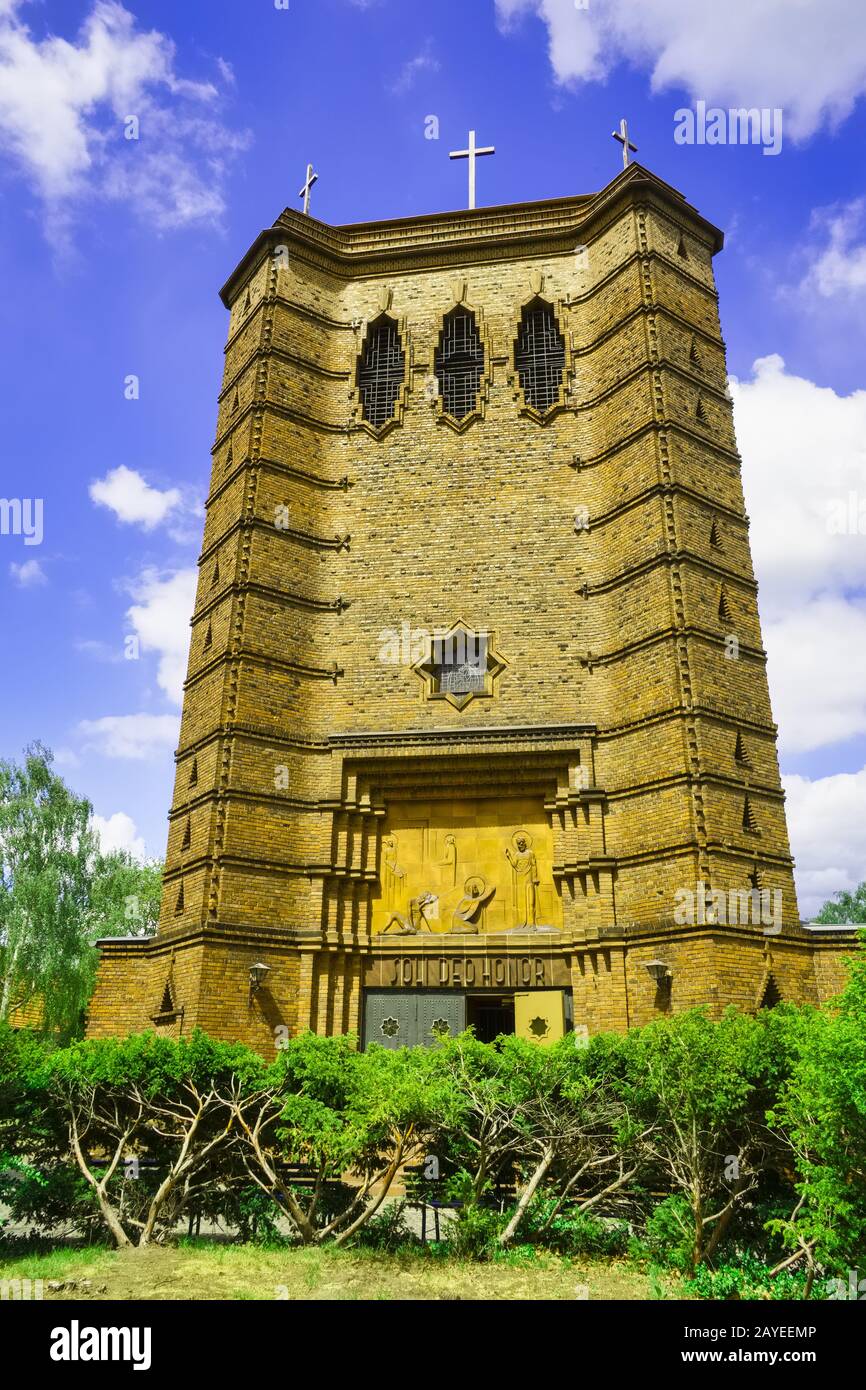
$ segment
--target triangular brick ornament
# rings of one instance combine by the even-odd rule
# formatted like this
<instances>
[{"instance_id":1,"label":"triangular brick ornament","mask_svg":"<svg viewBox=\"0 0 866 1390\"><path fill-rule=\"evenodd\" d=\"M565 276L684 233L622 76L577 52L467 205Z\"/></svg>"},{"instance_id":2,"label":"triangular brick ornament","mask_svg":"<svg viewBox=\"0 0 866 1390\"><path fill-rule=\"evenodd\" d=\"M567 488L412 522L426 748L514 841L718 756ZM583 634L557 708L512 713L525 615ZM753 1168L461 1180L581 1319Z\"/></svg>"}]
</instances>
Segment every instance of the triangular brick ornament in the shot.
<instances>
[{"instance_id":1,"label":"triangular brick ornament","mask_svg":"<svg viewBox=\"0 0 866 1390\"><path fill-rule=\"evenodd\" d=\"M218 585L220 578L219 562L216 560L212 576L211 587L213 588Z\"/></svg>"},{"instance_id":2,"label":"triangular brick ornament","mask_svg":"<svg viewBox=\"0 0 866 1390\"><path fill-rule=\"evenodd\" d=\"M712 548L722 551L724 548L721 541L717 522L714 517L711 523L709 538L709 543Z\"/></svg>"},{"instance_id":3,"label":"triangular brick ornament","mask_svg":"<svg viewBox=\"0 0 866 1390\"><path fill-rule=\"evenodd\" d=\"M236 387L234 394L231 408L233 414L238 410L239 406L239 395L238 390Z\"/></svg>"},{"instance_id":4,"label":"triangular brick ornament","mask_svg":"<svg viewBox=\"0 0 866 1390\"><path fill-rule=\"evenodd\" d=\"M757 826L750 798L748 794L744 798L742 823L743 829L753 832L757 830Z\"/></svg>"},{"instance_id":5,"label":"triangular brick ornament","mask_svg":"<svg viewBox=\"0 0 866 1390\"><path fill-rule=\"evenodd\" d=\"M198 773L197 758L194 757L192 763L189 780L189 787L195 787L198 783Z\"/></svg>"},{"instance_id":6,"label":"triangular brick ornament","mask_svg":"<svg viewBox=\"0 0 866 1390\"><path fill-rule=\"evenodd\" d=\"M689 352L689 360L691 365L701 371L703 364L697 344L696 338L693 336L691 340Z\"/></svg>"},{"instance_id":7,"label":"triangular brick ornament","mask_svg":"<svg viewBox=\"0 0 866 1390\"><path fill-rule=\"evenodd\" d=\"M170 979L166 981L159 1012L163 1014L175 1013L175 1007Z\"/></svg>"},{"instance_id":8,"label":"triangular brick ornament","mask_svg":"<svg viewBox=\"0 0 866 1390\"><path fill-rule=\"evenodd\" d=\"M680 232L677 247L677 255L681 258L685 260L689 259L688 253L683 234Z\"/></svg>"},{"instance_id":9,"label":"triangular brick ornament","mask_svg":"<svg viewBox=\"0 0 866 1390\"><path fill-rule=\"evenodd\" d=\"M243 306L244 313L251 308L251 299L249 289L248 287L247 289Z\"/></svg>"},{"instance_id":10,"label":"triangular brick ornament","mask_svg":"<svg viewBox=\"0 0 866 1390\"><path fill-rule=\"evenodd\" d=\"M225 466L227 467L231 465L233 461L233 450L230 442L227 454L225 460Z\"/></svg>"},{"instance_id":11,"label":"triangular brick ornament","mask_svg":"<svg viewBox=\"0 0 866 1390\"><path fill-rule=\"evenodd\" d=\"M695 418L698 423L706 427L708 421L705 408L702 397L699 396L697 402L695 412Z\"/></svg>"},{"instance_id":12,"label":"triangular brick ornament","mask_svg":"<svg viewBox=\"0 0 866 1390\"><path fill-rule=\"evenodd\" d=\"M741 734L738 730L736 737L734 755L735 761L744 766L750 766L750 760Z\"/></svg>"},{"instance_id":13,"label":"triangular brick ornament","mask_svg":"<svg viewBox=\"0 0 866 1390\"><path fill-rule=\"evenodd\" d=\"M212 627L209 622L204 640L203 647L205 650L211 648L213 641Z\"/></svg>"},{"instance_id":14,"label":"triangular brick ornament","mask_svg":"<svg viewBox=\"0 0 866 1390\"><path fill-rule=\"evenodd\" d=\"M732 617L730 603L724 588L722 587L719 594L718 615L719 619L725 623L731 623Z\"/></svg>"},{"instance_id":15,"label":"triangular brick ornament","mask_svg":"<svg viewBox=\"0 0 866 1390\"><path fill-rule=\"evenodd\" d=\"M749 874L749 883L751 890L760 891L762 885L761 882L761 875L759 870L756 865Z\"/></svg>"},{"instance_id":16,"label":"triangular brick ornament","mask_svg":"<svg viewBox=\"0 0 866 1390\"><path fill-rule=\"evenodd\" d=\"M767 977L760 1004L758 1009L766 1009L773 1008L782 1001L782 995L777 983L771 972Z\"/></svg>"},{"instance_id":17,"label":"triangular brick ornament","mask_svg":"<svg viewBox=\"0 0 866 1390\"><path fill-rule=\"evenodd\" d=\"M191 820L188 816L186 821L181 845L181 849L184 850L189 849L191 845Z\"/></svg>"},{"instance_id":18,"label":"triangular brick ornament","mask_svg":"<svg viewBox=\"0 0 866 1390\"><path fill-rule=\"evenodd\" d=\"M183 883L181 883L176 900L175 911L176 916L184 911L184 892Z\"/></svg>"}]
</instances>

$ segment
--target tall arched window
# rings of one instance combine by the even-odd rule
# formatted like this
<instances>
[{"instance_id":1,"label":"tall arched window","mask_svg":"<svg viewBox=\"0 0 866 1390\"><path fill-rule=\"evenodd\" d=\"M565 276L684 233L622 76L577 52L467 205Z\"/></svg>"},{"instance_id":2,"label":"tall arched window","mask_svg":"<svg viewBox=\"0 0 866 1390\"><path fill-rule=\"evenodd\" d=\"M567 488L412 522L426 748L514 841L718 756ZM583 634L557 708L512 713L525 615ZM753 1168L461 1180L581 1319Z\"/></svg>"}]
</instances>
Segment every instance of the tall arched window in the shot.
<instances>
[{"instance_id":1,"label":"tall arched window","mask_svg":"<svg viewBox=\"0 0 866 1390\"><path fill-rule=\"evenodd\" d=\"M370 325L361 355L358 360L357 379L364 419L377 429L393 418L395 405L404 381L405 369L405 357L397 323L385 316Z\"/></svg>"},{"instance_id":2,"label":"tall arched window","mask_svg":"<svg viewBox=\"0 0 866 1390\"><path fill-rule=\"evenodd\" d=\"M537 298L523 309L520 328L515 347L515 366L527 404L543 414L559 402L565 363L565 344L551 305Z\"/></svg>"},{"instance_id":3,"label":"tall arched window","mask_svg":"<svg viewBox=\"0 0 866 1390\"><path fill-rule=\"evenodd\" d=\"M444 411L458 421L476 410L479 388L484 369L484 350L473 313L462 306L457 306L445 317L439 345L434 356L434 370L438 383Z\"/></svg>"}]
</instances>

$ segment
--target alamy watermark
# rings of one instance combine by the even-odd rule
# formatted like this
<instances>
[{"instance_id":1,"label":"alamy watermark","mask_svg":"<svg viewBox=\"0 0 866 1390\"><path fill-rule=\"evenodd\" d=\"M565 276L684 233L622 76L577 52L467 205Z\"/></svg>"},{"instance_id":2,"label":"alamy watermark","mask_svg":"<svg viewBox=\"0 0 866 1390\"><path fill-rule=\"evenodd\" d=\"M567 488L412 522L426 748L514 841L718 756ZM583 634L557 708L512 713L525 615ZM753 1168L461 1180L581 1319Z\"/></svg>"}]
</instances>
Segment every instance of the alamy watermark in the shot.
<instances>
[{"instance_id":1,"label":"alamy watermark","mask_svg":"<svg viewBox=\"0 0 866 1390\"><path fill-rule=\"evenodd\" d=\"M831 535L866 535L866 496L851 489L845 498L832 498L827 506L826 525L827 533Z\"/></svg>"},{"instance_id":2,"label":"alamy watermark","mask_svg":"<svg viewBox=\"0 0 866 1390\"><path fill-rule=\"evenodd\" d=\"M13 1278L0 1280L0 1301L20 1301L43 1300L44 1294L43 1279Z\"/></svg>"},{"instance_id":3,"label":"alamy watermark","mask_svg":"<svg viewBox=\"0 0 866 1390\"><path fill-rule=\"evenodd\" d=\"M477 667L486 670L488 635L485 631L469 633L462 630L454 632L413 627L404 619L399 628L384 628L378 635L379 646L378 659L385 664L413 665L429 657L432 664L437 666L452 665Z\"/></svg>"},{"instance_id":4,"label":"alamy watermark","mask_svg":"<svg viewBox=\"0 0 866 1390\"><path fill-rule=\"evenodd\" d=\"M43 499L39 498L12 499L0 498L0 536L10 535L23 536L25 545L33 546L41 544L44 536L43 518L44 506Z\"/></svg>"},{"instance_id":5,"label":"alamy watermark","mask_svg":"<svg viewBox=\"0 0 866 1390\"><path fill-rule=\"evenodd\" d=\"M677 925L762 925L767 936L780 934L782 923L783 893L781 889L763 889L755 886L725 890L713 890L699 880L694 889L684 887L677 889L674 896L677 904L673 916Z\"/></svg>"},{"instance_id":6,"label":"alamy watermark","mask_svg":"<svg viewBox=\"0 0 866 1390\"><path fill-rule=\"evenodd\" d=\"M679 108L674 115L674 142L680 145L732 145L761 144L763 155L776 155L781 152L783 140L783 112L781 108L707 108L706 101L698 100L694 108Z\"/></svg>"},{"instance_id":7,"label":"alamy watermark","mask_svg":"<svg viewBox=\"0 0 866 1390\"><path fill-rule=\"evenodd\" d=\"M828 1300L859 1301L866 1301L866 1278L861 1278L859 1270L849 1268L847 1280L841 1277L830 1278L826 1282L826 1291Z\"/></svg>"}]
</instances>

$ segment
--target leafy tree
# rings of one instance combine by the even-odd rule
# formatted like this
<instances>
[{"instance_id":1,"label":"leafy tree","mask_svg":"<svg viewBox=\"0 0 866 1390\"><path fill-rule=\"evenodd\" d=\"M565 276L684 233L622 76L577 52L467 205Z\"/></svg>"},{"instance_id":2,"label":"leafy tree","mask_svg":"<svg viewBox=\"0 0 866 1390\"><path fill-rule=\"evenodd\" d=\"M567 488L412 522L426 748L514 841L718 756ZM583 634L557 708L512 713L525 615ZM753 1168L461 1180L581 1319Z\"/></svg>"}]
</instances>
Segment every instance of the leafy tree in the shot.
<instances>
[{"instance_id":1,"label":"leafy tree","mask_svg":"<svg viewBox=\"0 0 866 1390\"><path fill-rule=\"evenodd\" d=\"M126 850L103 854L93 827L91 803L72 792L52 769L53 755L38 742L26 750L23 765L0 761L0 1020L15 1014L37 1023L42 1030L68 1037L77 1031L94 985L99 956L93 944L100 936L126 934L149 935L155 930L161 886L161 866L157 863L139 865Z\"/></svg>"},{"instance_id":2,"label":"leafy tree","mask_svg":"<svg viewBox=\"0 0 866 1390\"><path fill-rule=\"evenodd\" d=\"M675 1223L681 1234L686 1266L691 1272L713 1256L739 1207L758 1184L769 1140L762 1107L755 1101L765 1085L766 1059L763 1022L730 1010L716 1024L700 1009L652 1023L627 1037L628 1068L627 1093L636 1112L654 1127L648 1155L674 1190L665 1205L664 1220Z\"/></svg>"},{"instance_id":3,"label":"leafy tree","mask_svg":"<svg viewBox=\"0 0 866 1390\"><path fill-rule=\"evenodd\" d=\"M352 1169L361 1182L358 1200L349 1211L350 1222L336 1234L336 1243L340 1244L352 1237L378 1210L403 1166L417 1163L429 1155L434 1138L437 1119L451 1112L456 1102L450 1078L440 1064L437 1048L403 1048L395 1050L373 1047L362 1055L364 1062L359 1075L360 1083L355 1099L355 1109L359 1122L359 1143Z\"/></svg>"},{"instance_id":4,"label":"leafy tree","mask_svg":"<svg viewBox=\"0 0 866 1390\"><path fill-rule=\"evenodd\" d=\"M6 1019L12 1010L37 1005L44 1028L69 1033L77 1024L92 987L95 954L81 930L87 907L92 864L99 847L90 824L91 804L72 793L51 769L52 754L38 742L26 750L23 767L7 761L0 762L0 938L3 944L3 977L0 992L0 1019Z\"/></svg>"},{"instance_id":5,"label":"leafy tree","mask_svg":"<svg viewBox=\"0 0 866 1390\"><path fill-rule=\"evenodd\" d=\"M54 1047L29 1029L15 1029L0 1021L0 1200L16 1223L26 1222L34 1227L55 1228L74 1220L78 1230L87 1229L91 1206L79 1188L76 1192L75 1174L69 1166L65 1127L48 1091L48 1062Z\"/></svg>"},{"instance_id":6,"label":"leafy tree","mask_svg":"<svg viewBox=\"0 0 866 1390\"><path fill-rule=\"evenodd\" d=\"M612 1090L610 1068L618 1040L593 1042L588 1048L576 1047L573 1035L552 1048L540 1047L516 1037L503 1037L496 1048L478 1042L470 1033L446 1042L439 1052L438 1062L451 1076L450 1116L438 1116L438 1130L446 1157L459 1168L453 1187L463 1197L462 1221L475 1222L475 1212L497 1187L516 1185L516 1204L495 1238L499 1246L511 1243L535 1198L548 1185L558 1195L549 1206L541 1230L548 1230L567 1201L576 1216L604 1202L612 1204L638 1171L637 1151L646 1136L630 1121L624 1101Z\"/></svg>"},{"instance_id":7,"label":"leafy tree","mask_svg":"<svg viewBox=\"0 0 866 1390\"><path fill-rule=\"evenodd\" d=\"M834 894L832 898L825 902L815 919L818 922L831 924L866 923L866 879L852 893L842 890Z\"/></svg>"},{"instance_id":8,"label":"leafy tree","mask_svg":"<svg viewBox=\"0 0 866 1390\"><path fill-rule=\"evenodd\" d=\"M352 1037L321 1037L307 1032L288 1042L257 1089L236 1092L230 1103L235 1123L247 1142L243 1155L250 1177L268 1194L279 1199L305 1244L319 1243L332 1236L339 1245L352 1237L378 1211L402 1166L424 1152L433 1108L439 1102L442 1083L429 1052L422 1049L374 1049L359 1054ZM335 1214L327 1209L327 1194L348 1175L356 1180ZM307 1169L308 1181L302 1188L297 1181L297 1167Z\"/></svg>"},{"instance_id":9,"label":"leafy tree","mask_svg":"<svg viewBox=\"0 0 866 1390\"><path fill-rule=\"evenodd\" d=\"M151 861L141 864L125 849L97 855L93 864L84 927L91 942L103 937L127 935L146 937L154 935L158 924L162 887L162 861Z\"/></svg>"},{"instance_id":10,"label":"leafy tree","mask_svg":"<svg viewBox=\"0 0 866 1390\"><path fill-rule=\"evenodd\" d=\"M785 1265L805 1256L810 1272L808 1292L818 1263L833 1272L843 1272L861 1258L866 1244L866 948L866 933L862 933L860 950L852 965L849 981L837 1001L821 1009L810 1011L810 1025L801 1035L799 1053L770 1117L786 1137L795 1156L797 1201L789 1218L771 1223L794 1253Z\"/></svg>"},{"instance_id":11,"label":"leafy tree","mask_svg":"<svg viewBox=\"0 0 866 1390\"><path fill-rule=\"evenodd\" d=\"M225 1099L260 1080L266 1068L263 1059L243 1045L218 1042L197 1031L190 1038L176 1041L150 1033L119 1039L80 1041L56 1053L51 1060L51 1093L67 1124L69 1149L92 1193L107 1229L118 1246L147 1245L172 1226L199 1194L201 1183L214 1184L229 1172L239 1144Z\"/></svg>"}]
</instances>

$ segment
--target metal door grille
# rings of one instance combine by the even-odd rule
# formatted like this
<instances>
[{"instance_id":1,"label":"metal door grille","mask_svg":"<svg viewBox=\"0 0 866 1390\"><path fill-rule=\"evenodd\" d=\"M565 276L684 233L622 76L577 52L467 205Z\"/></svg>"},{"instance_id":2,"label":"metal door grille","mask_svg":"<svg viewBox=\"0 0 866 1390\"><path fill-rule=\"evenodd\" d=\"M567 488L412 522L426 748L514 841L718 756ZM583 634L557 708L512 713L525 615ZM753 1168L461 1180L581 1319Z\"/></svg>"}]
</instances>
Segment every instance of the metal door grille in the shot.
<instances>
[{"instance_id":1,"label":"metal door grille","mask_svg":"<svg viewBox=\"0 0 866 1390\"><path fill-rule=\"evenodd\" d=\"M558 403L565 365L565 344L551 306L540 301L524 308L515 354L515 365L527 404L543 413Z\"/></svg>"},{"instance_id":2,"label":"metal door grille","mask_svg":"<svg viewBox=\"0 0 866 1390\"><path fill-rule=\"evenodd\" d=\"M396 323L384 318L370 327L358 365L358 383L364 418L375 427L380 427L393 417L395 404L404 380L405 356Z\"/></svg>"},{"instance_id":3,"label":"metal door grille","mask_svg":"<svg viewBox=\"0 0 866 1390\"><path fill-rule=\"evenodd\" d=\"M463 419L476 408L480 382L484 369L484 351L477 329L474 316L469 312L456 310L446 317L439 345L434 355L434 371L438 381L444 410L457 420Z\"/></svg>"}]
</instances>

